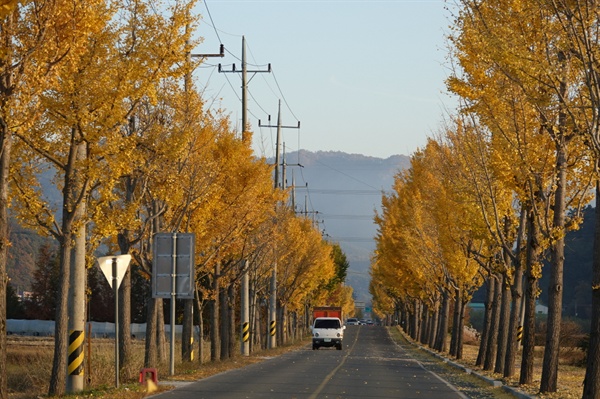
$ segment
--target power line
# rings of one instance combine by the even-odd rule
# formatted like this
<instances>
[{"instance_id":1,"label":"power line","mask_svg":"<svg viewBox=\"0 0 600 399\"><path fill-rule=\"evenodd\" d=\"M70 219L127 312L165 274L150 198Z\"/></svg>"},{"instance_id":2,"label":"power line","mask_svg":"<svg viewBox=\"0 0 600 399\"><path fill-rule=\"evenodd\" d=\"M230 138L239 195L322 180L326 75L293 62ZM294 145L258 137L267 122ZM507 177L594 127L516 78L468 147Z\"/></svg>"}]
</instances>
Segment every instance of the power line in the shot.
<instances>
[{"instance_id":1,"label":"power line","mask_svg":"<svg viewBox=\"0 0 600 399\"><path fill-rule=\"evenodd\" d=\"M322 217L330 219L344 219L365 220L371 220L373 219L373 215L340 215L334 214L320 213L319 211L319 216Z\"/></svg>"},{"instance_id":2,"label":"power line","mask_svg":"<svg viewBox=\"0 0 600 399\"><path fill-rule=\"evenodd\" d=\"M206 0L204 1L203 1L211 22L212 23L211 27L212 26L219 41L219 43L223 43L223 42L220 37L218 31L214 22L208 6L208 2Z\"/></svg>"},{"instance_id":3,"label":"power line","mask_svg":"<svg viewBox=\"0 0 600 399\"><path fill-rule=\"evenodd\" d=\"M364 190L342 189L317 189L311 188L311 192L315 194L347 195L376 195L378 196L385 192L382 190ZM297 187L300 189L308 189L308 187Z\"/></svg>"},{"instance_id":4,"label":"power line","mask_svg":"<svg viewBox=\"0 0 600 399\"><path fill-rule=\"evenodd\" d=\"M292 115L297 121L299 120L294 113L288 103L286 98L285 97L277 80L274 70L273 69L272 73L274 80L277 86L285 104Z\"/></svg>"}]
</instances>

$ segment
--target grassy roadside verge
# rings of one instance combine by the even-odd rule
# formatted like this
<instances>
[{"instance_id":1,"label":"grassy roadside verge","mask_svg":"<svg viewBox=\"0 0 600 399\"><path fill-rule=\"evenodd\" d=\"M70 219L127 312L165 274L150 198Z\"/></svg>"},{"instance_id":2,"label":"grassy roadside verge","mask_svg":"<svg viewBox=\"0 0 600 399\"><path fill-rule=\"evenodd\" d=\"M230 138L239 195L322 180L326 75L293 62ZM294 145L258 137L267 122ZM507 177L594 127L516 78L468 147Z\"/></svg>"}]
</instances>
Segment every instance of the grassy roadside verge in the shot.
<instances>
[{"instance_id":1,"label":"grassy roadside verge","mask_svg":"<svg viewBox=\"0 0 600 399\"><path fill-rule=\"evenodd\" d=\"M543 355L543 347L536 347L536 352L534 370L534 384L518 386L518 370L516 376L506 379L502 375L482 370L481 367L475 366L478 350L478 346L474 344L465 344L463 348L463 360L451 360L488 378L502 381L505 385L516 388L530 396L542 399L577 399L581 397L585 371L583 367L572 366L573 358L582 354L573 353L573 349L566 348L561 354L561 360L559 366L558 392L545 394L539 394L539 385L541 374ZM401 332L396 326L389 329L394 340L418 360L423 359L424 365L442 361L427 351L421 349ZM445 365L459 374L467 375L462 371L457 370L453 367ZM521 356L517 356L516 364L520 366ZM448 354L441 354L448 359ZM509 398L514 396L503 396Z\"/></svg>"}]
</instances>

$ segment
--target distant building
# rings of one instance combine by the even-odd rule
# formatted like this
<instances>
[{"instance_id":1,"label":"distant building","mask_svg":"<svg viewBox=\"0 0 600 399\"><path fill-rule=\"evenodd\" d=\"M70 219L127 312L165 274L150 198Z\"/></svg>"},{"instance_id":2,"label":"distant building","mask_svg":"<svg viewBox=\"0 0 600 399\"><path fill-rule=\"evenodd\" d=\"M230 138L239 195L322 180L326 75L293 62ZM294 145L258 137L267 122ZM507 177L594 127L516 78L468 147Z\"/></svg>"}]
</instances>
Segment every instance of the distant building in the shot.
<instances>
[{"instance_id":1,"label":"distant building","mask_svg":"<svg viewBox=\"0 0 600 399\"><path fill-rule=\"evenodd\" d=\"M471 310L476 311L484 311L485 309L485 304L483 303L469 303L468 306ZM544 305L538 303L536 304L535 313L538 314L542 314L547 315L548 313L548 307Z\"/></svg>"},{"instance_id":2,"label":"distant building","mask_svg":"<svg viewBox=\"0 0 600 399\"><path fill-rule=\"evenodd\" d=\"M542 314L547 315L548 313L548 307L540 304L538 303L536 306L535 310L536 314Z\"/></svg>"}]
</instances>

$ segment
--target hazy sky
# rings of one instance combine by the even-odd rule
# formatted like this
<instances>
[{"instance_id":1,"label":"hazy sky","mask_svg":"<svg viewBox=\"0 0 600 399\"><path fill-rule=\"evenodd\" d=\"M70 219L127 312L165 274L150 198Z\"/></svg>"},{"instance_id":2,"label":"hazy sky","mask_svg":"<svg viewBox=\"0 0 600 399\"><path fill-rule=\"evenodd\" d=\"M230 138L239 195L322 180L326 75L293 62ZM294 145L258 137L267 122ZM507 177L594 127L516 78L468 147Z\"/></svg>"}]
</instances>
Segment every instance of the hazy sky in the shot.
<instances>
[{"instance_id":1,"label":"hazy sky","mask_svg":"<svg viewBox=\"0 0 600 399\"><path fill-rule=\"evenodd\" d=\"M444 82L448 74L446 42L450 17L443 0L343 0L206 0L195 8L203 18L198 33L205 41L193 50L197 53L218 53L219 43L225 44L226 54L225 58L209 58L195 73L195 83L209 103L225 108L239 128L241 120L241 73L218 73L217 66L220 62L225 70L230 70L233 63L241 70L242 35L246 37L248 70L265 70L271 63L272 73L249 74L248 118L254 132L254 148L259 155L274 156L275 129L258 127L259 118L263 124L276 123L278 100L282 100L282 125L295 126L301 121L301 129L282 129L287 152L303 149L314 151L340 151L384 158L397 154L409 155L425 145L427 137L438 131L444 116L455 104L446 91Z\"/></svg>"}]
</instances>

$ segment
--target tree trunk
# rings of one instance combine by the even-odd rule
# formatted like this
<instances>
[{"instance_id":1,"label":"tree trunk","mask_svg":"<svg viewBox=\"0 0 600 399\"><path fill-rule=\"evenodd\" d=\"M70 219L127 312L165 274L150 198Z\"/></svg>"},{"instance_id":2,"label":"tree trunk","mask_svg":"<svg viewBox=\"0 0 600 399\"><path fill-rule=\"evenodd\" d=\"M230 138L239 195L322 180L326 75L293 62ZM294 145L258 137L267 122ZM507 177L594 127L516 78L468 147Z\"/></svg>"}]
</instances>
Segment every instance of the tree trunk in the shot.
<instances>
[{"instance_id":1,"label":"tree trunk","mask_svg":"<svg viewBox=\"0 0 600 399\"><path fill-rule=\"evenodd\" d=\"M523 263L520 256L525 229L527 212L524 206L521 206L519 228L517 239L516 251L515 256L513 281L511 287L511 309L505 366L504 371L504 377L512 377L515 372L515 365L519 342L517 339L517 330L521 323L520 318L523 293Z\"/></svg>"},{"instance_id":2,"label":"tree trunk","mask_svg":"<svg viewBox=\"0 0 600 399\"><path fill-rule=\"evenodd\" d=\"M464 341L463 336L465 317L465 311L467 303L463 297L463 301L461 301L460 306L459 329L460 332L457 338L457 347L456 352L457 350L456 358L460 360L463 356L463 347Z\"/></svg>"},{"instance_id":3,"label":"tree trunk","mask_svg":"<svg viewBox=\"0 0 600 399\"><path fill-rule=\"evenodd\" d=\"M413 312L410 325L411 329L410 335L412 339L416 341L418 340L419 332L419 323L420 311L419 313L420 305L417 299L413 300Z\"/></svg>"},{"instance_id":4,"label":"tree trunk","mask_svg":"<svg viewBox=\"0 0 600 399\"><path fill-rule=\"evenodd\" d=\"M492 305L492 309L490 326L490 330L488 336L486 355L483 369L489 371L493 369L497 350L498 338L498 332L500 320L500 313L502 289L502 282L500 277L496 275L493 280L494 284L494 299Z\"/></svg>"},{"instance_id":5,"label":"tree trunk","mask_svg":"<svg viewBox=\"0 0 600 399\"><path fill-rule=\"evenodd\" d=\"M431 348L433 348L435 344L437 336L436 334L437 332L437 328L439 321L439 315L440 311L439 306L439 302L436 298L435 309L434 307L433 317L431 321L431 325L429 330L430 330L427 344Z\"/></svg>"},{"instance_id":6,"label":"tree trunk","mask_svg":"<svg viewBox=\"0 0 600 399\"><path fill-rule=\"evenodd\" d=\"M210 334L211 346L211 361L217 361L220 359L219 352L219 340L219 298L220 286L219 282L220 276L220 264L218 261L215 266L215 272L213 278L213 292L214 298L211 302L210 314L211 318Z\"/></svg>"},{"instance_id":7,"label":"tree trunk","mask_svg":"<svg viewBox=\"0 0 600 399\"><path fill-rule=\"evenodd\" d=\"M557 390L560 335L562 315L563 281L564 251L564 234L560 234L555 240L550 249L551 257L550 277L548 291L548 313L546 337L540 391L541 393L553 392ZM564 146L560 144L557 156L557 180L553 211L553 228L560 232L564 231L565 227L566 177L566 157Z\"/></svg>"},{"instance_id":8,"label":"tree trunk","mask_svg":"<svg viewBox=\"0 0 600 399\"><path fill-rule=\"evenodd\" d=\"M237 345L239 335L238 332L238 325L236 322L236 311L235 313L236 305L236 289L235 284L231 283L228 289L228 298L227 302L229 329L229 338L228 342L229 346L228 352L230 357L234 357L236 353L240 353L240 349Z\"/></svg>"},{"instance_id":9,"label":"tree trunk","mask_svg":"<svg viewBox=\"0 0 600 399\"><path fill-rule=\"evenodd\" d=\"M525 305L525 315L522 358L520 374L519 384L531 384L533 380L534 352L535 346L535 309L538 292L538 277L541 273L540 256L540 248L538 240L538 230L534 218L533 210L529 210L527 220L527 228L528 232L526 262L527 260L527 271Z\"/></svg>"},{"instance_id":10,"label":"tree trunk","mask_svg":"<svg viewBox=\"0 0 600 399\"><path fill-rule=\"evenodd\" d=\"M132 287L131 278L132 274L131 270L132 266L130 264L123 278L118 292L119 298L119 363L121 370L131 372L123 377L129 378L134 378L133 372L132 357L131 322L131 295ZM121 254L128 254L131 246L130 234L129 230L123 230L117 234L117 240ZM125 194L125 204L131 204L133 201L135 186L132 177L124 177ZM135 118L131 118L132 124Z\"/></svg>"},{"instance_id":11,"label":"tree trunk","mask_svg":"<svg viewBox=\"0 0 600 399\"><path fill-rule=\"evenodd\" d=\"M165 329L164 298L157 298L157 324L156 335L158 359L161 364L168 360L168 352L166 347L167 343Z\"/></svg>"},{"instance_id":12,"label":"tree trunk","mask_svg":"<svg viewBox=\"0 0 600 399\"><path fill-rule=\"evenodd\" d=\"M230 357L229 348L229 317L227 296L227 292L225 288L222 288L219 293L220 325L220 359L225 360Z\"/></svg>"},{"instance_id":13,"label":"tree trunk","mask_svg":"<svg viewBox=\"0 0 600 399\"><path fill-rule=\"evenodd\" d=\"M486 300L484 304L485 308L484 313L483 327L480 338L480 342L478 354L476 361L476 366L482 366L487 355L488 343L490 331L492 316L493 299L495 295L494 288L495 290L494 275L489 274L488 278L486 282L487 286L487 293Z\"/></svg>"},{"instance_id":14,"label":"tree trunk","mask_svg":"<svg viewBox=\"0 0 600 399\"><path fill-rule=\"evenodd\" d=\"M430 326L430 312L428 304L424 304L423 307L423 312L422 325L421 332L419 338L419 342L426 345L429 330Z\"/></svg>"},{"instance_id":15,"label":"tree trunk","mask_svg":"<svg viewBox=\"0 0 600 399\"><path fill-rule=\"evenodd\" d=\"M204 362L204 358L205 354L204 349L204 319L203 315L204 307L205 302L199 300L199 294L197 289L195 295L197 301L198 315L198 362L201 366Z\"/></svg>"},{"instance_id":16,"label":"tree trunk","mask_svg":"<svg viewBox=\"0 0 600 399\"><path fill-rule=\"evenodd\" d=\"M454 304L453 319L449 355L456 357L458 352L458 336L461 335L460 324L460 313L461 295L461 291L459 288L455 288L454 293Z\"/></svg>"},{"instance_id":17,"label":"tree trunk","mask_svg":"<svg viewBox=\"0 0 600 399\"><path fill-rule=\"evenodd\" d=\"M448 291L444 290L442 294L442 301L439 326L437 333L437 338L436 343L434 349L440 352L445 352L447 348L446 337L448 331L449 319L449 314L450 304Z\"/></svg>"},{"instance_id":18,"label":"tree trunk","mask_svg":"<svg viewBox=\"0 0 600 399\"><path fill-rule=\"evenodd\" d=\"M600 398L600 362L597 360L600 359L600 211L599 207L600 201L600 181L596 180L596 187L595 231L594 236L592 290L592 314L590 332L590 338L587 356L587 364L582 399L596 399Z\"/></svg>"},{"instance_id":19,"label":"tree trunk","mask_svg":"<svg viewBox=\"0 0 600 399\"><path fill-rule=\"evenodd\" d=\"M498 349L497 351L494 372L500 374L504 372L509 332L509 325L511 298L509 287L508 277L504 274L502 275L501 290L502 294L501 297L500 320L498 342ZM506 256L505 262L508 264L509 260Z\"/></svg>"},{"instance_id":20,"label":"tree trunk","mask_svg":"<svg viewBox=\"0 0 600 399\"><path fill-rule=\"evenodd\" d=\"M194 349L193 337L194 339L193 322L193 314L194 304L193 299L184 299L183 302L184 306L184 310L182 328L182 342L181 346L182 352L182 362L190 362L194 360L193 347Z\"/></svg>"},{"instance_id":21,"label":"tree trunk","mask_svg":"<svg viewBox=\"0 0 600 399\"><path fill-rule=\"evenodd\" d=\"M8 187L10 156L12 144L12 135L10 131L1 116L0 119L0 399L8 399L6 364L7 353L6 349L7 345L6 320L7 309L6 298L7 286L8 278L6 268L8 257L9 242L8 193L9 187Z\"/></svg>"},{"instance_id":22,"label":"tree trunk","mask_svg":"<svg viewBox=\"0 0 600 399\"><path fill-rule=\"evenodd\" d=\"M121 371L128 374L122 375L127 379L133 378L132 352L131 331L131 278L132 274L131 270L132 266L130 264L123 278L118 291L119 299L119 364ZM128 238L128 230L118 234L117 238L121 254L128 254L130 245Z\"/></svg>"},{"instance_id":23,"label":"tree trunk","mask_svg":"<svg viewBox=\"0 0 600 399\"><path fill-rule=\"evenodd\" d=\"M149 294L150 298L148 299L145 344L145 352L144 367L158 367L157 342L155 338L157 334L157 308L158 302L157 298L152 298L150 292Z\"/></svg>"}]
</instances>

